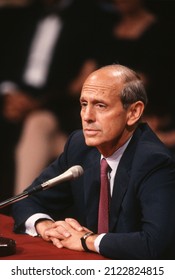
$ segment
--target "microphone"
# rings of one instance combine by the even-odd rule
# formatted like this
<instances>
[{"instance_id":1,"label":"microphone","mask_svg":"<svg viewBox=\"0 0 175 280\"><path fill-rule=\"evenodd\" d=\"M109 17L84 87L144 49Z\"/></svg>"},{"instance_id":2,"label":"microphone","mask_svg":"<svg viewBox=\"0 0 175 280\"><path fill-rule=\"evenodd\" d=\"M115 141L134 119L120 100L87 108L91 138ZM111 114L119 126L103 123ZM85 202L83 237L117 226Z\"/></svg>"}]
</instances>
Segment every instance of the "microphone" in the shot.
<instances>
[{"instance_id":1,"label":"microphone","mask_svg":"<svg viewBox=\"0 0 175 280\"><path fill-rule=\"evenodd\" d=\"M66 181L75 179L82 175L83 173L83 168L81 166L77 165L75 166L73 166L66 171L62 174L47 181L43 183L37 187L35 187L28 192L30 193L34 191L35 193L36 188L43 190L50 188L56 185Z\"/></svg>"},{"instance_id":2,"label":"microphone","mask_svg":"<svg viewBox=\"0 0 175 280\"><path fill-rule=\"evenodd\" d=\"M29 196L30 195L39 191L48 189L56 185L69 180L73 180L79 177L84 173L83 169L80 165L77 165L73 166L66 171L60 175L51 179L50 179L43 183L34 187L31 189L23 191L21 194L17 195L6 200L0 203L0 208L2 208L17 201Z\"/></svg>"}]
</instances>

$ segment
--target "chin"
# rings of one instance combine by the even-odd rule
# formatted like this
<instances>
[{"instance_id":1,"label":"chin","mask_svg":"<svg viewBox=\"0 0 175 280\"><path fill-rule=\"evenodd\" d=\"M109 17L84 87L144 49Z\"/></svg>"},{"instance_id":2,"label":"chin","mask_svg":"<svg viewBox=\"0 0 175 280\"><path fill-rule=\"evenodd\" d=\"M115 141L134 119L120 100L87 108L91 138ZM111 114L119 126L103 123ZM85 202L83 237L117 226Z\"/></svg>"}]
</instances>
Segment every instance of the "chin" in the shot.
<instances>
[{"instance_id":1,"label":"chin","mask_svg":"<svg viewBox=\"0 0 175 280\"><path fill-rule=\"evenodd\" d=\"M93 139L85 139L86 145L89 146L97 146L98 144L98 142Z\"/></svg>"}]
</instances>

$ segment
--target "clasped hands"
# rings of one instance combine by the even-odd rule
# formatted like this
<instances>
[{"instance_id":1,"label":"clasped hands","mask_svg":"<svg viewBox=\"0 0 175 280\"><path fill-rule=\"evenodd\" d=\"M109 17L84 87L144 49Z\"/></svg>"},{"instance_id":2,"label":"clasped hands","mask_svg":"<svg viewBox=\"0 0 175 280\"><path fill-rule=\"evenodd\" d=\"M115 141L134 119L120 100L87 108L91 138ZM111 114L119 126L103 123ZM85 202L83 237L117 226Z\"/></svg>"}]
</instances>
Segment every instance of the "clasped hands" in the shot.
<instances>
[{"instance_id":1,"label":"clasped hands","mask_svg":"<svg viewBox=\"0 0 175 280\"><path fill-rule=\"evenodd\" d=\"M43 220L39 221L36 225L36 229L38 233L45 241L50 241L58 248L62 248L64 247L72 250L83 251L85 251L84 250L81 243L81 237L87 232L92 231L85 227L81 226L77 220L70 218L66 218L65 220L59 221L54 222L50 220ZM94 242L97 236L98 235L92 235L87 238L87 239L86 243L89 250L96 252L96 250L94 246Z\"/></svg>"}]
</instances>

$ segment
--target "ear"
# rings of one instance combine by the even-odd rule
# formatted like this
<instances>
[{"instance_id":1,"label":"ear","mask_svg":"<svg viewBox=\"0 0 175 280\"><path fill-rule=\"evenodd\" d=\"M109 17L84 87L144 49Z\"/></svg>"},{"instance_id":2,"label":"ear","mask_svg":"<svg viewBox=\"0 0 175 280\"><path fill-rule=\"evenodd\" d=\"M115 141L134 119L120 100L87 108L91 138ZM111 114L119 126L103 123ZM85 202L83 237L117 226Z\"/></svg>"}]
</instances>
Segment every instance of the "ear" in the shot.
<instances>
[{"instance_id":1,"label":"ear","mask_svg":"<svg viewBox=\"0 0 175 280\"><path fill-rule=\"evenodd\" d=\"M130 107L128 109L128 116L127 125L130 126L134 125L141 117L143 113L144 109L144 103L142 101L138 101L130 105Z\"/></svg>"}]
</instances>

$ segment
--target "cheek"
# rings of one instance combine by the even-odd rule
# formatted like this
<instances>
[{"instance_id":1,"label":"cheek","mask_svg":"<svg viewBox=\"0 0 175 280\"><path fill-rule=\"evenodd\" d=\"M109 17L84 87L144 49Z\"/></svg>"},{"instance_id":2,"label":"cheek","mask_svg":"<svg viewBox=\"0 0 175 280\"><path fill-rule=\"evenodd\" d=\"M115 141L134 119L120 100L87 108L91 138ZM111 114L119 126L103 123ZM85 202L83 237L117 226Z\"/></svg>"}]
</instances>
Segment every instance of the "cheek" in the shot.
<instances>
[{"instance_id":1,"label":"cheek","mask_svg":"<svg viewBox=\"0 0 175 280\"><path fill-rule=\"evenodd\" d=\"M117 128L115 123L115 125L111 125L113 124L111 123L107 125L105 129L104 131L103 129L103 133L105 137L110 138L112 138L115 134L116 136L116 134L118 130L118 126Z\"/></svg>"},{"instance_id":2,"label":"cheek","mask_svg":"<svg viewBox=\"0 0 175 280\"><path fill-rule=\"evenodd\" d=\"M120 116L119 115L116 119L116 117L107 122L106 123L105 128L104 126L103 132L106 136L111 137L116 137L116 135L120 134L122 132L126 125L126 119Z\"/></svg>"}]
</instances>

